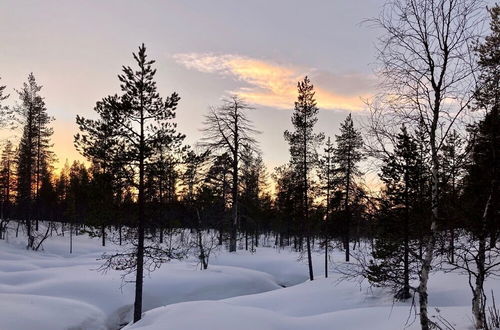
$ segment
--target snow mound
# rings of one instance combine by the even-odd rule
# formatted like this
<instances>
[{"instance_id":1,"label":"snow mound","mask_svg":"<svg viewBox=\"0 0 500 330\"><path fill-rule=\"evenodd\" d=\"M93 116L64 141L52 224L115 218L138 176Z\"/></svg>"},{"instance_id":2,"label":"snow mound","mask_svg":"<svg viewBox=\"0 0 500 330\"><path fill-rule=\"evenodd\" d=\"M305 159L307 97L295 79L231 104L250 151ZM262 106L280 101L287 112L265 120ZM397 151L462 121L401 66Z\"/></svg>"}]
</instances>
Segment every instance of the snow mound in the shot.
<instances>
[{"instance_id":1,"label":"snow mound","mask_svg":"<svg viewBox=\"0 0 500 330\"><path fill-rule=\"evenodd\" d=\"M69 299L34 295L12 294L0 294L0 320L2 320L1 329L11 329L66 330L70 329L87 330L106 330L105 323L106 315L97 308L91 305Z\"/></svg>"},{"instance_id":2,"label":"snow mound","mask_svg":"<svg viewBox=\"0 0 500 330\"><path fill-rule=\"evenodd\" d=\"M126 326L126 330L185 330L204 329L224 330L235 329L244 330L361 329L384 330L419 329L419 321L411 307L411 302L394 302L391 293L386 289L370 287L366 281L339 281L343 277L336 269L338 263L333 265L328 280L322 277L324 255L314 253L315 281L308 281L307 264L299 259L299 254L287 249L263 247L252 253L248 251L229 253L221 250L212 259L208 270L200 270L196 260L172 261L145 277L143 301L144 318L136 324ZM111 270L104 274L95 270L102 264L98 259L103 252L109 252L120 247L110 245L102 248L99 240L80 235L74 238L74 254L68 254L68 237L54 237L48 240L42 252L27 251L22 243L0 241L0 329L5 330L26 330L30 329L115 330L131 321L135 285L122 282L121 273ZM472 325L471 295L466 276L455 272L437 271L431 274L429 285L429 312L437 322L449 322L457 330L470 330ZM493 290L496 296L500 296L500 281L488 280L485 291ZM331 257L336 261L343 260L342 251L334 251Z\"/></svg>"},{"instance_id":3,"label":"snow mound","mask_svg":"<svg viewBox=\"0 0 500 330\"><path fill-rule=\"evenodd\" d=\"M114 329L132 319L132 306L134 299L134 285L123 283L120 272L111 270L106 273L102 273L95 270L101 265L98 241L93 240L94 248L86 242L77 248L86 247L87 253L81 252L75 256L62 253L55 243L48 244L50 248L42 252L27 251L23 246L13 245L0 241L0 294L6 296L17 296L16 300L2 299L0 319L10 321L0 326L2 330L43 329L60 329L52 327L56 315L64 313L68 323L63 319L60 326L65 329L75 326L79 329L99 329L98 324L104 328ZM183 261L167 263L144 280L143 311L175 303L197 300L213 300L258 293L281 288L276 282L273 276L256 270L227 266L210 266L208 270L199 270L198 264ZM40 327L30 327L28 323L19 323L29 314L27 322L38 320ZM96 322L84 328L86 316ZM61 308L65 304L70 307ZM33 314L29 306L34 308Z\"/></svg>"},{"instance_id":4,"label":"snow mound","mask_svg":"<svg viewBox=\"0 0 500 330\"><path fill-rule=\"evenodd\" d=\"M136 324L127 326L125 330L158 330L162 329L183 330L205 329L210 330L225 330L234 329L245 330L261 329L266 330L341 329L399 330L404 329L415 330L420 329L419 320L410 302L395 302L387 289L377 288L370 288L366 282L339 281L339 274L331 274L331 279L320 278L290 287L257 294L216 301L203 301L175 304L155 309L145 313L144 318ZM472 318L470 307L471 299L466 277L459 274L437 272L430 278L430 305L429 312L434 321L442 325L449 322L456 330L471 330ZM495 291L499 291L500 285L495 282Z\"/></svg>"},{"instance_id":5,"label":"snow mound","mask_svg":"<svg viewBox=\"0 0 500 330\"><path fill-rule=\"evenodd\" d=\"M298 317L285 315L261 308L234 305L223 301L199 301L172 305L156 309L147 313L145 318L137 323L127 326L122 330L178 330L195 329L216 330L227 329L250 330L300 330L309 329L320 330L343 329L398 330L404 329L413 330L421 329L418 320L408 317L408 308L400 306L392 309L385 307L377 307L353 309L307 316ZM447 316L453 315L455 319L460 318L465 322L469 321L463 318L466 307L457 307L447 310ZM296 305L301 303L297 300Z\"/></svg>"},{"instance_id":6,"label":"snow mound","mask_svg":"<svg viewBox=\"0 0 500 330\"><path fill-rule=\"evenodd\" d=\"M287 287L305 282L308 278L308 267L306 261L300 262L297 253L291 253L287 250L282 250L274 248L257 248L255 254L248 251L238 251L234 253L225 253L214 256L211 260L212 264L233 266L238 267L252 269L267 273L273 275L280 285ZM321 259L315 258L315 269L321 272L322 266Z\"/></svg>"}]
</instances>

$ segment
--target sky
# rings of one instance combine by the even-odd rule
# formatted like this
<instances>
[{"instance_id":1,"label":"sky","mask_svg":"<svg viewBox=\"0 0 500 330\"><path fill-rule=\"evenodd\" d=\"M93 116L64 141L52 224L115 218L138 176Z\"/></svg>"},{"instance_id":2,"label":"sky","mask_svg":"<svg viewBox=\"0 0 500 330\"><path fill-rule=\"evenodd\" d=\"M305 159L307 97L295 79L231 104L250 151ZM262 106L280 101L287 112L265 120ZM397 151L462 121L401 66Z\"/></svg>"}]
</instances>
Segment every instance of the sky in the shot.
<instances>
[{"instance_id":1,"label":"sky","mask_svg":"<svg viewBox=\"0 0 500 330\"><path fill-rule=\"evenodd\" d=\"M153 1L105 0L101 1L31 0L1 0L0 9L0 84L6 85L10 97L5 103L12 106L19 100L14 89L19 89L32 71L42 89L48 111L54 118L54 150L59 159L58 168L67 160L83 159L73 147L73 135L78 131L74 120L77 114L95 119L93 108L97 101L110 94L119 93L118 75L123 65L134 65L132 55L141 43L145 43L149 57L156 60L158 90L165 97L175 91L182 97L177 110L178 130L187 135L186 143L195 144L200 138L203 119L210 106L217 106L224 97L236 93L243 97L255 108L249 115L260 133L258 137L264 160L270 169L289 161L288 146L283 137L283 131L292 128L290 119L297 94L295 85L307 74L315 86L318 105L320 109L317 130L331 136L337 133L340 124L351 111L356 119L366 114L363 100L370 97L375 91L374 65L377 31L362 22L378 15L383 0L368 0L358 1L336 0L321 1L269 0L236 1L232 0ZM14 132L8 134L1 137L13 137Z\"/></svg>"}]
</instances>

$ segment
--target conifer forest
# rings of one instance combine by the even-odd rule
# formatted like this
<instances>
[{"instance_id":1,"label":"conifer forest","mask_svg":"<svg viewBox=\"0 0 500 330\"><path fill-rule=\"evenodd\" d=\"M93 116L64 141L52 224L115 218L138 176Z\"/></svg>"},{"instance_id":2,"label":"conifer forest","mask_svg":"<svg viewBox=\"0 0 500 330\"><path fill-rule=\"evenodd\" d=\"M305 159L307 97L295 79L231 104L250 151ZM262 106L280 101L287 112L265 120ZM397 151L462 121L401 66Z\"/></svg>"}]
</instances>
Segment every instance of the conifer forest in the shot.
<instances>
[{"instance_id":1,"label":"conifer forest","mask_svg":"<svg viewBox=\"0 0 500 330\"><path fill-rule=\"evenodd\" d=\"M500 325L500 219L500 4L479 0L389 0L353 2L315 0L308 4L296 1L202 2L156 1L48 2L6 1L0 5L1 34L0 75L0 329L197 330L267 329L496 330Z\"/></svg>"}]
</instances>

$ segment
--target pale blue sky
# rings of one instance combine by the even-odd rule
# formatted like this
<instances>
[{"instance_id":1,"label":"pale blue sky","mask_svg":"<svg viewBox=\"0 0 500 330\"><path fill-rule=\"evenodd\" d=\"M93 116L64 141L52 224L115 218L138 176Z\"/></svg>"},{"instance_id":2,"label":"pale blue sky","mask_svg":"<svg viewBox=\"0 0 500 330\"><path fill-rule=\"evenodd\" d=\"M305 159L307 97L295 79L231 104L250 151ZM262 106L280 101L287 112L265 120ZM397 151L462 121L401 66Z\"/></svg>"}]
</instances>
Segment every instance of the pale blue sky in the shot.
<instances>
[{"instance_id":1,"label":"pale blue sky","mask_svg":"<svg viewBox=\"0 0 500 330\"><path fill-rule=\"evenodd\" d=\"M258 138L267 163L270 168L288 161L288 148L283 139L283 130L290 128L290 117L295 95L294 87L298 79L308 73L318 90L318 102L321 108L318 129L333 135L348 111L363 114L361 98L373 93L374 44L377 32L360 23L365 19L378 15L382 0L278 1L107 1L1 0L0 5L0 76L11 94L8 104L13 104L17 97L14 88L19 88L30 72L34 73L43 90L49 112L55 117L55 150L61 161L78 157L72 146L72 137L76 130L74 119L77 114L91 116L96 101L111 93L120 92L117 76L123 64L132 64L131 54L144 41L151 57L157 60L159 90L164 96L176 91L182 96L178 112L179 129L188 136L187 142L193 143L199 139L202 119L209 105L217 105L222 97L231 92L243 93L256 108L251 117L262 134Z\"/></svg>"}]
</instances>

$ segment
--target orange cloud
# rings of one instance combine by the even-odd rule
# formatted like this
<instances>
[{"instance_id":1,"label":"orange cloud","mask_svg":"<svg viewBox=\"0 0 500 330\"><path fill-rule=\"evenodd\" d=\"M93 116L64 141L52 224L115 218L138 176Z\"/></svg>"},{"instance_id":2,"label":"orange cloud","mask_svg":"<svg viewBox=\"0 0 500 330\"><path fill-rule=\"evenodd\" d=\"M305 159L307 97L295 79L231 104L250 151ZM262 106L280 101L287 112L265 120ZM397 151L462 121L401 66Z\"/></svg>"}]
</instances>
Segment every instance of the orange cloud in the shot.
<instances>
[{"instance_id":1,"label":"orange cloud","mask_svg":"<svg viewBox=\"0 0 500 330\"><path fill-rule=\"evenodd\" d=\"M319 73L315 70L303 68L279 65L273 62L235 55L222 55L189 53L174 55L175 61L185 67L206 73L213 73L233 77L237 80L243 82L244 86L231 91L240 95L252 103L279 108L289 109L293 106L297 93L296 83L308 74L314 83L315 74L322 74L322 81L335 77L333 84L315 85L317 102L319 107L329 109L362 110L364 106L362 99L370 96L369 89L363 90L357 94L345 90L344 86L341 87L343 77L329 74ZM368 79L363 76L346 75L344 78L349 80L356 85L356 79ZM335 83L339 91L335 90Z\"/></svg>"}]
</instances>

